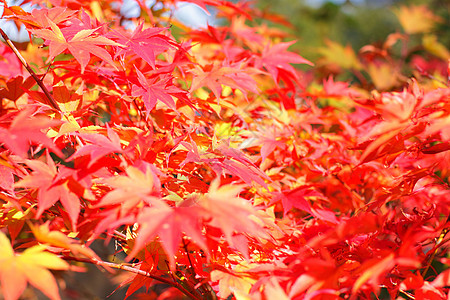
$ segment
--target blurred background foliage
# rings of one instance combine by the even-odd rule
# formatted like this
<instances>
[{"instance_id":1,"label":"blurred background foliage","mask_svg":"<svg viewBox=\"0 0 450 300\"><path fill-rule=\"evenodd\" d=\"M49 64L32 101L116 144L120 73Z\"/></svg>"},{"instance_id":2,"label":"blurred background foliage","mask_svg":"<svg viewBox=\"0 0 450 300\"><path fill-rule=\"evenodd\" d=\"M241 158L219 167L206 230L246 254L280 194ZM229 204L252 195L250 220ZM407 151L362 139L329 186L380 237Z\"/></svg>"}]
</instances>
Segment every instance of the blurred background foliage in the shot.
<instances>
[{"instance_id":1,"label":"blurred background foliage","mask_svg":"<svg viewBox=\"0 0 450 300\"><path fill-rule=\"evenodd\" d=\"M274 13L284 16L293 26L287 30L299 41L290 49L295 49L307 59L314 61L321 56L316 49L326 46L326 41L330 40L343 45L350 45L356 52L365 45L383 42L390 33L397 32L402 32L402 28L394 12L402 6L425 5L442 19L436 26L433 31L439 38L440 42L449 48L450 42L450 1L446 0L338 0L331 1L317 0L257 0L256 5L263 11ZM276 24L272 26L281 26Z\"/></svg>"}]
</instances>

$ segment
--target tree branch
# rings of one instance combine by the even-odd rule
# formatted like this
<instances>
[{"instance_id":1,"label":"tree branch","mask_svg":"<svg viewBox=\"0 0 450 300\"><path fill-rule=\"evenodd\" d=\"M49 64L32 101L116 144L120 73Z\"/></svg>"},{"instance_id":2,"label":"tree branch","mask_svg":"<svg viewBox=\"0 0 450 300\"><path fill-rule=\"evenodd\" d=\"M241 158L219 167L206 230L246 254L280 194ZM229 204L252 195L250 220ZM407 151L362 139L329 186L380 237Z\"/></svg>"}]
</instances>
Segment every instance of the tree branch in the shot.
<instances>
[{"instance_id":1,"label":"tree branch","mask_svg":"<svg viewBox=\"0 0 450 300\"><path fill-rule=\"evenodd\" d=\"M153 275L151 273L120 263L105 262L100 260L79 258L67 256L63 256L62 259L69 261L74 261L94 264L115 269L123 270L143 276L148 277L163 283L167 284L176 288L184 294L190 297L192 299L203 300L188 290L183 287L182 285L175 281L171 281L165 278L159 276Z\"/></svg>"},{"instance_id":2,"label":"tree branch","mask_svg":"<svg viewBox=\"0 0 450 300\"><path fill-rule=\"evenodd\" d=\"M12 42L3 30L0 27L0 33L3 38L7 44L18 58L24 67L25 67L32 77L40 87L42 89L50 104L53 108L59 111L61 111L60 107L59 106L41 80L32 69L26 61Z\"/></svg>"}]
</instances>

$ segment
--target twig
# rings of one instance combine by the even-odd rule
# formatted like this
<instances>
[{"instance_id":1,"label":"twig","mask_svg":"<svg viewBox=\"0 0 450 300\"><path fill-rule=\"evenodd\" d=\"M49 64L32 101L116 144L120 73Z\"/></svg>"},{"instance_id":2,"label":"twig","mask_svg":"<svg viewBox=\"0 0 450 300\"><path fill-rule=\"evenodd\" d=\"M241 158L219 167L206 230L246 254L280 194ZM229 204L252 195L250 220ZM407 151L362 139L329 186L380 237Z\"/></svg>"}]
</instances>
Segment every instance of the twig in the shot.
<instances>
[{"instance_id":1,"label":"twig","mask_svg":"<svg viewBox=\"0 0 450 300\"><path fill-rule=\"evenodd\" d=\"M450 227L448 226L443 228L438 238L434 247L431 251L430 250L431 254L426 260L426 267L422 272L422 277L425 277L441 245L445 244L447 242L444 240L446 235L450 232ZM446 223L450 222L450 214L447 218Z\"/></svg>"},{"instance_id":2,"label":"twig","mask_svg":"<svg viewBox=\"0 0 450 300\"><path fill-rule=\"evenodd\" d=\"M0 33L4 40L21 62L22 64L27 70L33 78L43 91L49 102L52 107L57 110L61 112L61 110L56 102L48 90L45 86L43 82L36 74L29 65L9 38L4 31L0 28Z\"/></svg>"},{"instance_id":3,"label":"twig","mask_svg":"<svg viewBox=\"0 0 450 300\"><path fill-rule=\"evenodd\" d=\"M133 99L134 106L135 106L139 114L140 120L141 121L143 121L145 126L147 130L153 129L153 127L148 121L148 120L141 109L141 108L138 104L136 100L137 99Z\"/></svg>"},{"instance_id":4,"label":"twig","mask_svg":"<svg viewBox=\"0 0 450 300\"><path fill-rule=\"evenodd\" d=\"M364 198L360 195L353 189L344 181L336 174L333 174L333 177L337 179L354 197L361 203L365 203L365 202Z\"/></svg>"},{"instance_id":5,"label":"twig","mask_svg":"<svg viewBox=\"0 0 450 300\"><path fill-rule=\"evenodd\" d=\"M436 81L441 83L448 86L449 82L446 83L445 81L441 80L430 74L422 68L420 66L416 65L415 64L415 68L423 75L428 78Z\"/></svg>"},{"instance_id":6,"label":"twig","mask_svg":"<svg viewBox=\"0 0 450 300\"><path fill-rule=\"evenodd\" d=\"M99 260L93 259L89 259L79 258L67 256L63 256L62 259L69 261L74 261L94 264L115 269L123 270L153 279L158 281L172 286L176 288L186 295L192 299L203 300L186 289L180 284L177 281L173 282L165 278L159 276L153 275L150 273L124 264L107 262Z\"/></svg>"},{"instance_id":7,"label":"twig","mask_svg":"<svg viewBox=\"0 0 450 300\"><path fill-rule=\"evenodd\" d=\"M114 230L114 236L117 237L118 237L123 240L127 240L127 239L126 235L116 230Z\"/></svg>"},{"instance_id":8,"label":"twig","mask_svg":"<svg viewBox=\"0 0 450 300\"><path fill-rule=\"evenodd\" d=\"M405 291L401 290L399 290L399 293L401 293L407 297L409 298L407 299L415 299L415 297L409 293Z\"/></svg>"},{"instance_id":9,"label":"twig","mask_svg":"<svg viewBox=\"0 0 450 300\"><path fill-rule=\"evenodd\" d=\"M196 274L194 266L191 260L187 246L185 239L182 239L183 245L185 251L190 265L192 269L192 273L193 273L195 279Z\"/></svg>"}]
</instances>

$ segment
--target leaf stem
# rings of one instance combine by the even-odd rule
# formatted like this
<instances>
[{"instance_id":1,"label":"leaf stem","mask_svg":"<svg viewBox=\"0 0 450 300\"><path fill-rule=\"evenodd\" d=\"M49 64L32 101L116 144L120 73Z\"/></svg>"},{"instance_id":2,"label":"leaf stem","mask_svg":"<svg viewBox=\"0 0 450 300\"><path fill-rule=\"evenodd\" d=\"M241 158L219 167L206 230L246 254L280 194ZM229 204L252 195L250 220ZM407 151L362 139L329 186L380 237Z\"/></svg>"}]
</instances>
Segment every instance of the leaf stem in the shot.
<instances>
[{"instance_id":1,"label":"leaf stem","mask_svg":"<svg viewBox=\"0 0 450 300\"><path fill-rule=\"evenodd\" d=\"M29 65L9 38L4 31L0 28L0 33L3 38L7 44L18 58L24 67L25 67L32 77L40 87L42 89L50 104L53 108L61 112L61 110L56 102L46 87L43 82L36 74Z\"/></svg>"}]
</instances>

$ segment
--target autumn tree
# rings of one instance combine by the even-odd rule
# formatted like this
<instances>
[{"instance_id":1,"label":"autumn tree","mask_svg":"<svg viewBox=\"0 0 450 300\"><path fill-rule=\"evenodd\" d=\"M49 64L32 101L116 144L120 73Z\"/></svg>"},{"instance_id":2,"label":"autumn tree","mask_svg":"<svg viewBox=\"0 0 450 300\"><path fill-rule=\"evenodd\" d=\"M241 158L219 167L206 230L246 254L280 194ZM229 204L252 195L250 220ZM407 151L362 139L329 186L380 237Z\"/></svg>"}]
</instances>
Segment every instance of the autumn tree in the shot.
<instances>
[{"instance_id":1,"label":"autumn tree","mask_svg":"<svg viewBox=\"0 0 450 300\"><path fill-rule=\"evenodd\" d=\"M19 299L29 284L51 299L80 298L82 291L69 290L60 274L84 271L84 266L93 264L112 274L118 288L127 288L126 296L144 299L349 299L383 297L414 299L442 299L449 296L450 274L448 253L450 149L450 95L448 67L449 52L433 32L435 25L444 21L425 6L404 6L395 11L403 30L387 36L384 43L365 46L358 52L332 41L319 51L321 58L314 64L288 48L296 42L283 31L260 23L261 18L287 25L284 19L261 11L244 2L235 3L219 0L188 0L206 11L215 10L223 25L194 29L172 18L178 0L155 1L151 6L138 0L140 17L129 18L120 13L122 1L51 0L22 2L39 6L30 12L4 2L3 18L27 29L31 42L20 50L2 30L0 77L0 179L0 271L1 293L6 300ZM118 245L116 258L102 258L91 247L97 241ZM352 82L341 82L331 75L351 74ZM292 64L309 65L309 70L301 73ZM422 44L411 46L412 38L420 40Z\"/></svg>"}]
</instances>

